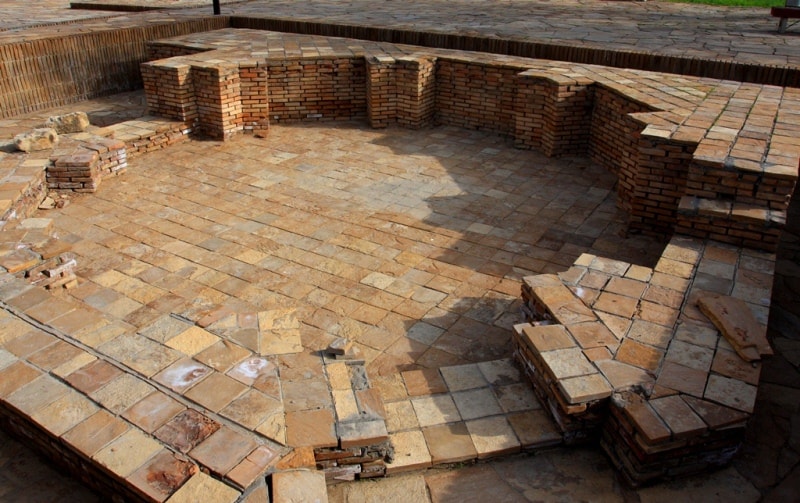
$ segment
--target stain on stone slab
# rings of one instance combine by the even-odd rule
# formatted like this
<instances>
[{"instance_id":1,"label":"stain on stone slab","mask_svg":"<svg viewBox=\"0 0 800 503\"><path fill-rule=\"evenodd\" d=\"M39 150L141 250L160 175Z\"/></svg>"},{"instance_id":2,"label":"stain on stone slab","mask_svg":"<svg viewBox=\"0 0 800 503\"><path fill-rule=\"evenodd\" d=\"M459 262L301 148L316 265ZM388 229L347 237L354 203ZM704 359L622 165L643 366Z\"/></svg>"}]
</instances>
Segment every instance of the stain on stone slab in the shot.
<instances>
[{"instance_id":1,"label":"stain on stone slab","mask_svg":"<svg viewBox=\"0 0 800 503\"><path fill-rule=\"evenodd\" d=\"M198 466L190 461L181 458L177 455L165 450L159 454L131 475L128 479L137 489L157 501L164 501L170 496L192 476L198 471Z\"/></svg>"},{"instance_id":2,"label":"stain on stone slab","mask_svg":"<svg viewBox=\"0 0 800 503\"><path fill-rule=\"evenodd\" d=\"M155 432L155 436L160 440L168 444L183 453L186 453L219 429L220 424L207 417L195 410L189 409L179 414Z\"/></svg>"}]
</instances>

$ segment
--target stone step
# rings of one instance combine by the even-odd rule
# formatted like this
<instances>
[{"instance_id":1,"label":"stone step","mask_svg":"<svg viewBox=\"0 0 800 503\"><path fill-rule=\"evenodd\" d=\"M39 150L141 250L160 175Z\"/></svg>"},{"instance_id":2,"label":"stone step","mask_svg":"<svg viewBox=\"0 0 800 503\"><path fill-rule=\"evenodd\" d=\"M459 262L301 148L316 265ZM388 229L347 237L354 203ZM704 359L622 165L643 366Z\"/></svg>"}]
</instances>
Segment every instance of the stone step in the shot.
<instances>
[{"instance_id":1,"label":"stone step","mask_svg":"<svg viewBox=\"0 0 800 503\"><path fill-rule=\"evenodd\" d=\"M681 199L678 210L676 229L677 233L704 239L708 238L725 243L768 251L775 251L786 220L786 211L782 209L770 209L763 206L727 200L686 196Z\"/></svg>"},{"instance_id":2,"label":"stone step","mask_svg":"<svg viewBox=\"0 0 800 503\"><path fill-rule=\"evenodd\" d=\"M774 260L773 255L681 237L673 237L653 270L633 266L609 268L592 255L582 255L566 273L526 278L522 299L529 303L531 298L547 324L536 320L515 326L515 353L539 396L558 425L567 444L601 437L601 445L626 481L632 486L727 465L742 443L746 422L754 410L761 363L748 361L739 356L698 306L698 299L708 298L711 291L737 299L737 308L752 311L752 332L764 330L768 310L764 299L768 297ZM582 290L581 297L603 323L559 324L553 313L565 303L564 284L576 293ZM596 327L606 323L604 332ZM555 302L556 310L546 303Z\"/></svg>"},{"instance_id":3,"label":"stone step","mask_svg":"<svg viewBox=\"0 0 800 503\"><path fill-rule=\"evenodd\" d=\"M720 164L708 164L700 162L690 163L686 184L686 195L701 198L731 200L743 204L762 207L773 210L786 210L797 179L797 166L784 166L752 161L747 162L731 160Z\"/></svg>"},{"instance_id":4,"label":"stone step","mask_svg":"<svg viewBox=\"0 0 800 503\"><path fill-rule=\"evenodd\" d=\"M29 153L19 152L8 153L0 152L0 222L12 221L22 219L32 215L46 195L47 189L45 178L45 170L49 162L49 152L33 152Z\"/></svg>"},{"instance_id":5,"label":"stone step","mask_svg":"<svg viewBox=\"0 0 800 503\"><path fill-rule=\"evenodd\" d=\"M387 427L394 451L394 457L387 467L388 474L427 469L432 466L466 462L548 447L562 442L562 436L512 359L504 359L431 369L406 371L397 376L385 376L375 380L375 387L381 391L385 401Z\"/></svg>"}]
</instances>

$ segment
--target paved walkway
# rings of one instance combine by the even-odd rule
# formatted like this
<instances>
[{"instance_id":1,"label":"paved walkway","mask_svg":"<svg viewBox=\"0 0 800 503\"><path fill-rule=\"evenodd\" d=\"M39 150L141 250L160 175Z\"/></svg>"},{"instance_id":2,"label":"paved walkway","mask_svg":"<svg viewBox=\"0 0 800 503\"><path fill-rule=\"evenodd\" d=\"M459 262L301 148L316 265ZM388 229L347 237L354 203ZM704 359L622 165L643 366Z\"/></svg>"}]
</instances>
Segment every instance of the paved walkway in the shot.
<instances>
[{"instance_id":1,"label":"paved walkway","mask_svg":"<svg viewBox=\"0 0 800 503\"><path fill-rule=\"evenodd\" d=\"M275 1L223 6L223 13L258 13L278 17L324 20L530 40L533 33L540 40L650 51L661 54L684 54L800 67L800 38L792 33L778 35L766 9L726 9L655 2L639 3L513 1L509 2L437 1L382 2L379 10L372 1L313 0L306 2ZM667 501L698 495L704 501L756 501L759 489L772 501L785 501L798 493L800 445L800 364L798 344L789 325L773 326L778 356L764 365L759 405L749 441L733 467L707 477L688 479L628 494L615 483L605 458L596 451L555 451L549 454L503 460L458 471L446 471L388 479L358 486L340 486L332 490L332 501L358 501L375 494L388 501L407 501L409 493L435 501L486 500L482 492L490 487L492 497L507 495L508 501L552 498L570 502L585 493L587 499L614 501ZM90 496L68 479L59 482L45 466L3 437L0 455L4 475L15 474L16 480L0 479L0 501L88 501ZM34 3L4 2L0 31L61 21L134 15L93 11L68 11L66 1L49 0ZM775 294L790 299L796 290L796 256L787 255L783 263L784 278L777 281L785 288ZM118 205L139 188L130 184L118 185L113 181L104 186L105 204ZM621 244L614 237L615 216L607 198L596 203L606 209L607 232L600 248ZM456 199L417 201L406 209L414 219L430 205L449 206ZM184 159L207 155L209 144L193 142L182 146ZM425 366L424 356L440 355L434 343L414 353L414 361L403 363ZM234 152L214 147L211 153L234 165L242 144L234 143ZM561 266L552 241L541 249L549 251L542 268ZM315 161L297 164L284 174L314 173ZM92 210L91 198L79 198L68 208ZM501 292L500 310L512 310L511 293ZM376 204L365 187L360 200L366 204ZM401 364L393 358L385 357L387 372ZM53 485L42 484L20 485L18 480L33 481L45 479ZM584 248L598 249L598 237ZM405 190L408 181L401 176L398 187ZM493 143L484 148L503 151ZM373 365L373 372L381 373L380 366ZM375 147L391 147L378 141ZM385 225L400 224L386 219ZM491 260L504 264L500 256ZM181 150L171 151L180 158ZM457 178L450 181L460 188ZM332 245L321 240L319 246ZM492 197L484 192L479 198Z\"/></svg>"},{"instance_id":2,"label":"paved walkway","mask_svg":"<svg viewBox=\"0 0 800 503\"><path fill-rule=\"evenodd\" d=\"M800 38L795 33L777 34L777 21L770 17L767 8L730 8L663 2L622 2L587 0L565 0L554 2L535 0L510 0L499 2L486 2L482 0L417 0L381 2L379 9L372 0L312 0L301 2L288 0L255 1L226 7L222 13L247 14L264 17L323 21L329 23L361 25L443 33L487 36L502 39L549 42L582 47L611 48L660 54L782 65L800 66Z\"/></svg>"},{"instance_id":3,"label":"paved walkway","mask_svg":"<svg viewBox=\"0 0 800 503\"><path fill-rule=\"evenodd\" d=\"M379 9L373 0L311 0L300 2L289 0L252 0L222 6L222 14L304 20L432 32L482 36L501 39L545 42L580 47L593 47L707 59L732 60L743 63L800 67L800 29L795 28L784 34L777 34L777 23L766 8L729 8L655 1L645 2L613 2L593 0L564 0L557 2L538 0L508 0L500 2L486 2L482 0L417 0L381 2ZM135 18L137 14L106 11L71 10L67 0L44 0L33 4L16 1L4 2L0 30L16 29L61 21L108 17ZM165 7L187 4L166 0L104 0L109 5L151 5ZM186 13L211 14L211 2L205 7L183 9Z\"/></svg>"}]
</instances>

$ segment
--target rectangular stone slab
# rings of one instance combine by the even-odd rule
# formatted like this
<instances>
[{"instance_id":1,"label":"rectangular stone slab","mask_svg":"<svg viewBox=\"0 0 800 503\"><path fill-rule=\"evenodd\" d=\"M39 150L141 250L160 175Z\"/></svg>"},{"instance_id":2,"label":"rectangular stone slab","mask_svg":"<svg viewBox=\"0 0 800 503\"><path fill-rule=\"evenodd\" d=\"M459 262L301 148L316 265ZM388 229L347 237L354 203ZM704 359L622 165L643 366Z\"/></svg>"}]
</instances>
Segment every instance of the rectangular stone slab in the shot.
<instances>
[{"instance_id":1,"label":"rectangular stone slab","mask_svg":"<svg viewBox=\"0 0 800 503\"><path fill-rule=\"evenodd\" d=\"M698 307L722 333L742 358L747 361L760 360L761 355L772 355L773 352L766 338L766 328L759 324L746 303L733 297L710 294L698 298Z\"/></svg>"}]
</instances>

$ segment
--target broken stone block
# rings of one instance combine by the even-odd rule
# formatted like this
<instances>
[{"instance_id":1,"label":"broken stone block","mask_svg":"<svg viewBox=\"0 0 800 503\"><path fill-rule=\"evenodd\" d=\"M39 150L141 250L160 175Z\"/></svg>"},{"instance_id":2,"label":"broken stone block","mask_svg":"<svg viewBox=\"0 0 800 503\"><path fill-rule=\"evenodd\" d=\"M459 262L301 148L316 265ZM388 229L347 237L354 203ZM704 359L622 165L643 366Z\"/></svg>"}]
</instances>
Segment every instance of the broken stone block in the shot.
<instances>
[{"instance_id":1,"label":"broken stone block","mask_svg":"<svg viewBox=\"0 0 800 503\"><path fill-rule=\"evenodd\" d=\"M333 355L345 355L352 348L353 344L352 342L345 338L340 337L331 342L327 348L326 353Z\"/></svg>"},{"instance_id":2,"label":"broken stone block","mask_svg":"<svg viewBox=\"0 0 800 503\"><path fill-rule=\"evenodd\" d=\"M88 116L85 112L75 112L57 116L52 116L45 122L44 127L53 129L59 134L63 134L83 132L90 124Z\"/></svg>"},{"instance_id":3,"label":"broken stone block","mask_svg":"<svg viewBox=\"0 0 800 503\"><path fill-rule=\"evenodd\" d=\"M54 209L56 206L56 201L51 197L48 196L39 204L38 209L45 210Z\"/></svg>"},{"instance_id":4,"label":"broken stone block","mask_svg":"<svg viewBox=\"0 0 800 503\"><path fill-rule=\"evenodd\" d=\"M52 149L58 142L58 134L53 128L37 128L30 132L19 134L14 137L14 143L17 149L24 152L29 152L47 150Z\"/></svg>"},{"instance_id":5,"label":"broken stone block","mask_svg":"<svg viewBox=\"0 0 800 503\"><path fill-rule=\"evenodd\" d=\"M762 355L772 355L773 352L766 336L766 328L757 321L752 312L745 302L737 298L709 293L698 300L698 306L734 348L741 358L748 362L760 360Z\"/></svg>"},{"instance_id":6,"label":"broken stone block","mask_svg":"<svg viewBox=\"0 0 800 503\"><path fill-rule=\"evenodd\" d=\"M22 248L0 257L0 266L6 269L10 274L15 274L33 267L41 261L39 255L25 248Z\"/></svg>"},{"instance_id":7,"label":"broken stone block","mask_svg":"<svg viewBox=\"0 0 800 503\"><path fill-rule=\"evenodd\" d=\"M361 351L357 346L353 346L348 349L346 353L339 355L335 355L335 360L347 360L353 363L359 363L363 364L363 360L361 357Z\"/></svg>"}]
</instances>

